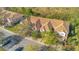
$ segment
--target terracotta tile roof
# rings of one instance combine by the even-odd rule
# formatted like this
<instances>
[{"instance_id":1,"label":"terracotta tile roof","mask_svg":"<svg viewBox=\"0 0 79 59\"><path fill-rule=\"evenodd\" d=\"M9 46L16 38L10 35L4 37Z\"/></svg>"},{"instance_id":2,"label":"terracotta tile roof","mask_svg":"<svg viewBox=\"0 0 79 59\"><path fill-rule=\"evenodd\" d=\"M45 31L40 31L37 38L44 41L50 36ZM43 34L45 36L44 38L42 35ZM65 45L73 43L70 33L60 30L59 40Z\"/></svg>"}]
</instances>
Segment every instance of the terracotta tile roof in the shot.
<instances>
[{"instance_id":1,"label":"terracotta tile roof","mask_svg":"<svg viewBox=\"0 0 79 59\"><path fill-rule=\"evenodd\" d=\"M40 20L42 24L46 24L44 23L49 22L49 20L45 18L32 16L31 15L30 19L32 23L36 23L39 19Z\"/></svg>"},{"instance_id":2,"label":"terracotta tile roof","mask_svg":"<svg viewBox=\"0 0 79 59\"><path fill-rule=\"evenodd\" d=\"M22 14L10 11L4 10L3 9L0 13L0 15L1 15L7 18L17 18L24 15L22 15Z\"/></svg>"},{"instance_id":3,"label":"terracotta tile roof","mask_svg":"<svg viewBox=\"0 0 79 59\"><path fill-rule=\"evenodd\" d=\"M50 22L52 27L53 27L56 32L65 32L66 33L66 37L65 37L66 39L69 31L69 24L67 22L60 19L51 19L39 17L31 16L30 19L31 23L32 23L36 24L39 19L41 24L42 25L40 29L41 30L43 31L44 30L48 31L49 30L48 23ZM35 25L34 27L37 29Z\"/></svg>"},{"instance_id":4,"label":"terracotta tile roof","mask_svg":"<svg viewBox=\"0 0 79 59\"><path fill-rule=\"evenodd\" d=\"M64 25L64 21L62 20L52 19L51 22L52 26L54 27L55 31L63 32L65 28Z\"/></svg>"},{"instance_id":5,"label":"terracotta tile roof","mask_svg":"<svg viewBox=\"0 0 79 59\"><path fill-rule=\"evenodd\" d=\"M58 19L60 20L56 19L50 19L39 17L31 16L30 19L32 23L36 23L39 19L42 25L42 27L45 26L43 27L48 28L48 23L50 20L51 24L56 31L61 31L59 32L65 31L66 33L68 28L69 28L66 22L62 20Z\"/></svg>"},{"instance_id":6,"label":"terracotta tile roof","mask_svg":"<svg viewBox=\"0 0 79 59\"><path fill-rule=\"evenodd\" d=\"M39 19L41 24L42 25L40 29L43 30L45 29L48 30L48 25L49 19L40 17L31 16L30 18L31 22L36 24L36 23Z\"/></svg>"}]
</instances>

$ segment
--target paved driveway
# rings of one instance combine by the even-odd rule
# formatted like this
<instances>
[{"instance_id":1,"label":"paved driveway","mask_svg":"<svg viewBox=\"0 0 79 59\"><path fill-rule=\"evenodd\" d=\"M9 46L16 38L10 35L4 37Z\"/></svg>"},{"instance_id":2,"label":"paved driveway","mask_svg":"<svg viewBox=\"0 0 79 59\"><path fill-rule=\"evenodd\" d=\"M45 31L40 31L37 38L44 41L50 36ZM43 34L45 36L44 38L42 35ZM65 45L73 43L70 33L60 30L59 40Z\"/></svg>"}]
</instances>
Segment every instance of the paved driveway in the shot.
<instances>
[{"instance_id":1,"label":"paved driveway","mask_svg":"<svg viewBox=\"0 0 79 59\"><path fill-rule=\"evenodd\" d=\"M0 27L0 33L1 31L4 35L4 37L6 37L16 34L12 32Z\"/></svg>"}]
</instances>

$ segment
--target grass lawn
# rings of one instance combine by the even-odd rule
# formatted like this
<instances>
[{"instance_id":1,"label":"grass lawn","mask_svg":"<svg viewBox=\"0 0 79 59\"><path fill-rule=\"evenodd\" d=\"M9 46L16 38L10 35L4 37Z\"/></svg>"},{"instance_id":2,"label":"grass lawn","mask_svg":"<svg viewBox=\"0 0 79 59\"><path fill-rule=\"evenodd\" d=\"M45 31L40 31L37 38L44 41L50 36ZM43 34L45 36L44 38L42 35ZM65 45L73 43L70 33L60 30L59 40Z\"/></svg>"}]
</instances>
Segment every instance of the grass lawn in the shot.
<instances>
[{"instance_id":1,"label":"grass lawn","mask_svg":"<svg viewBox=\"0 0 79 59\"><path fill-rule=\"evenodd\" d=\"M0 51L6 51L2 48L0 48Z\"/></svg>"},{"instance_id":2,"label":"grass lawn","mask_svg":"<svg viewBox=\"0 0 79 59\"><path fill-rule=\"evenodd\" d=\"M11 27L7 27L6 29L18 34L22 35L23 37L23 29L26 28L27 25L25 24L18 24L15 26Z\"/></svg>"},{"instance_id":3,"label":"grass lawn","mask_svg":"<svg viewBox=\"0 0 79 59\"><path fill-rule=\"evenodd\" d=\"M20 24L16 24L18 25L11 27L7 27L6 29L14 32L17 33L24 28L24 26Z\"/></svg>"},{"instance_id":4,"label":"grass lawn","mask_svg":"<svg viewBox=\"0 0 79 59\"><path fill-rule=\"evenodd\" d=\"M17 33L20 29L21 27L19 23L18 25L11 27L7 27L6 29Z\"/></svg>"}]
</instances>

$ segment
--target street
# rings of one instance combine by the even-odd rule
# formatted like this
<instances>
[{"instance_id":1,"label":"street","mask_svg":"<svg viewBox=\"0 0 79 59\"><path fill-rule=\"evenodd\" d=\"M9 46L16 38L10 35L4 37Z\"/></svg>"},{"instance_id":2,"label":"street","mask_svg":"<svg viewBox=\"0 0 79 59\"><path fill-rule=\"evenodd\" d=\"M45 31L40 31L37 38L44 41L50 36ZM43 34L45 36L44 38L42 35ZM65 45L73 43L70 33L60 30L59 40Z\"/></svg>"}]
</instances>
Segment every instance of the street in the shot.
<instances>
[{"instance_id":1,"label":"street","mask_svg":"<svg viewBox=\"0 0 79 59\"><path fill-rule=\"evenodd\" d=\"M24 47L30 45L28 44L35 45L36 45L40 47L46 45L40 42L38 42L29 37L24 38L26 39L22 39L22 41L12 47L13 48L8 49L6 48L7 51L13 51L17 48L20 47ZM5 35L5 37L12 36L10 35L15 35L17 34L10 31L0 27L0 32L3 32Z\"/></svg>"}]
</instances>

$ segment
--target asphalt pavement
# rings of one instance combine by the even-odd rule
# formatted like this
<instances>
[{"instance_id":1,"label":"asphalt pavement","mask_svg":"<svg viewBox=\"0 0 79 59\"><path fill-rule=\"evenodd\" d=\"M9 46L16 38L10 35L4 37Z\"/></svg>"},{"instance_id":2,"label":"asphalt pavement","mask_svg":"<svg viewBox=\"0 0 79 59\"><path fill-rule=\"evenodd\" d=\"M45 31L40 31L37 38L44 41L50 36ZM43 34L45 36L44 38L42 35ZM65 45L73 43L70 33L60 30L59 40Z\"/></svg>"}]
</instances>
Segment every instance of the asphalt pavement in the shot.
<instances>
[{"instance_id":1,"label":"asphalt pavement","mask_svg":"<svg viewBox=\"0 0 79 59\"><path fill-rule=\"evenodd\" d=\"M46 45L40 42L36 41L29 37L24 38L26 39L22 39L22 41L15 45L11 48L10 49L6 48L7 51L14 51L16 48L21 47L25 47L26 46L27 48L29 44L34 45L41 46L39 47ZM18 35L16 33L12 32L1 27L0 28L0 32L2 32L6 35L4 36L7 37L13 35Z\"/></svg>"}]
</instances>

